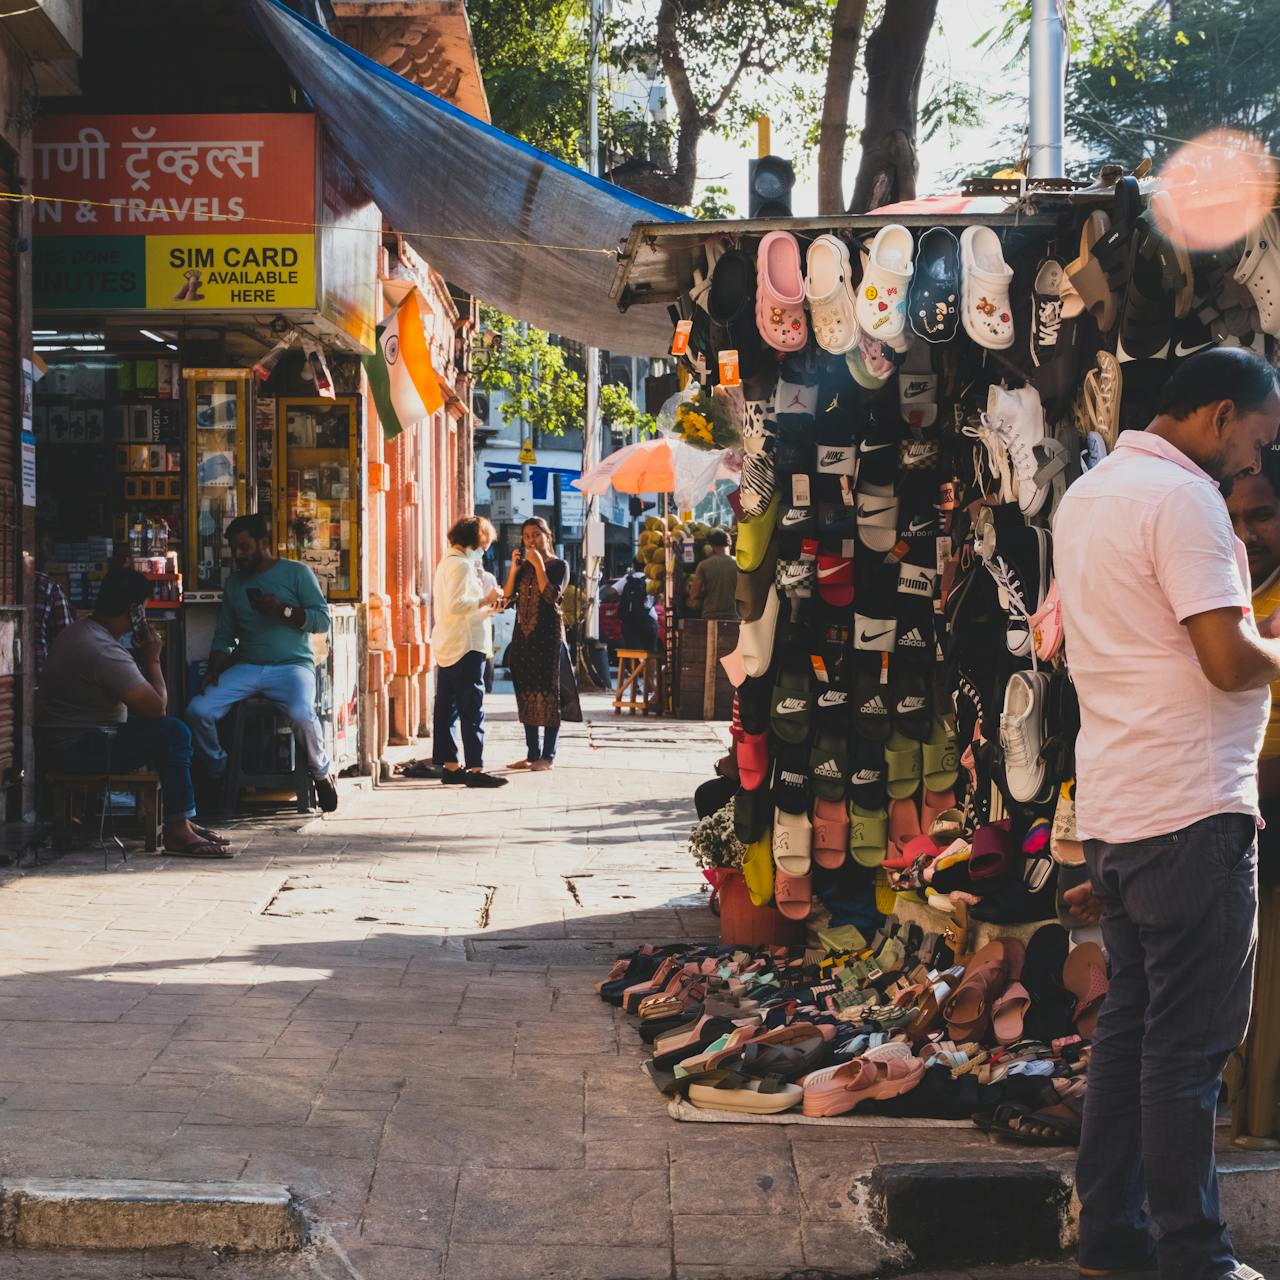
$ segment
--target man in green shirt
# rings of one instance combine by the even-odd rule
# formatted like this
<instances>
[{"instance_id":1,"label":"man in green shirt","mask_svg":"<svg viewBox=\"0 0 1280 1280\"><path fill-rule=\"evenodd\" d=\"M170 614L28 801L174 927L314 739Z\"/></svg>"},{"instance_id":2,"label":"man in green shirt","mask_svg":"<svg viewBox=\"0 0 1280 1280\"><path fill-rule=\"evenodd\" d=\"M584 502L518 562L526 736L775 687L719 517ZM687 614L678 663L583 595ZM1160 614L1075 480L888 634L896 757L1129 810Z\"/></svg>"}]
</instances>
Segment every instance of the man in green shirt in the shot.
<instances>
[{"instance_id":1,"label":"man in green shirt","mask_svg":"<svg viewBox=\"0 0 1280 1280\"><path fill-rule=\"evenodd\" d=\"M709 538L711 553L697 565L692 580L692 596L695 602L701 602L701 617L706 618L730 618L736 616L735 601L737 574L736 564L729 556L730 538L723 529L714 529Z\"/></svg>"},{"instance_id":2,"label":"man in green shirt","mask_svg":"<svg viewBox=\"0 0 1280 1280\"><path fill-rule=\"evenodd\" d=\"M286 716L307 759L321 810L332 813L337 807L338 797L315 708L315 662L308 634L328 632L329 616L327 601L312 571L305 564L272 556L268 525L260 514L238 516L227 528L226 536L237 570L226 580L207 672L185 715L211 777L224 775L228 758L218 738L216 724L237 703L256 694L271 700Z\"/></svg>"}]
</instances>

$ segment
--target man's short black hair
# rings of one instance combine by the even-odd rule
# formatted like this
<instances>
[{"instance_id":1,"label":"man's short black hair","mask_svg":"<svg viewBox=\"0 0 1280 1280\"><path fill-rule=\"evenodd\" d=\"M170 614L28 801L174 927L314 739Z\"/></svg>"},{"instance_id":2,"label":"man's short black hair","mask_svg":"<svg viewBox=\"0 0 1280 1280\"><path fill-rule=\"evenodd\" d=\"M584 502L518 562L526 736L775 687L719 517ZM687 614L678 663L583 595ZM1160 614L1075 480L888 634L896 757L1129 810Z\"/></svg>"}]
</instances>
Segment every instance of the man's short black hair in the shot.
<instances>
[{"instance_id":1,"label":"man's short black hair","mask_svg":"<svg viewBox=\"0 0 1280 1280\"><path fill-rule=\"evenodd\" d=\"M722 528L716 528L709 534L709 542L711 546L718 548L727 548L730 544L730 538L728 533Z\"/></svg>"},{"instance_id":2,"label":"man's short black hair","mask_svg":"<svg viewBox=\"0 0 1280 1280\"><path fill-rule=\"evenodd\" d=\"M258 513L249 513L237 517L231 521L224 535L229 545L235 537L241 533L246 533L257 542L270 538L270 531L265 517Z\"/></svg>"},{"instance_id":3,"label":"man's short black hair","mask_svg":"<svg viewBox=\"0 0 1280 1280\"><path fill-rule=\"evenodd\" d=\"M150 582L141 572L128 568L113 568L104 576L97 595L94 611L98 616L105 618L115 617L128 612L136 605L143 603L152 597L152 587Z\"/></svg>"},{"instance_id":4,"label":"man's short black hair","mask_svg":"<svg viewBox=\"0 0 1280 1280\"><path fill-rule=\"evenodd\" d=\"M1241 348L1217 347L1195 354L1179 365L1162 387L1156 408L1158 413L1181 421L1205 406L1226 400L1232 401L1241 412L1255 411L1278 389L1276 369L1255 352Z\"/></svg>"}]
</instances>

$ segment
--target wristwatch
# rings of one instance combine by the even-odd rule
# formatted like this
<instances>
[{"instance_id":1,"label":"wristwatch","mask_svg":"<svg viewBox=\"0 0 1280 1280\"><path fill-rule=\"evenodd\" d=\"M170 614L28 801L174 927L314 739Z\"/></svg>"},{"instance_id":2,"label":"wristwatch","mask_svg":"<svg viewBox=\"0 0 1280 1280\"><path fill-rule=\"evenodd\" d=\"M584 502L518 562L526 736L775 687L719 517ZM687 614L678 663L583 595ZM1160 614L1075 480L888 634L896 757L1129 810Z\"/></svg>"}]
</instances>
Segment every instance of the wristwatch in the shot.
<instances>
[{"instance_id":1,"label":"wristwatch","mask_svg":"<svg viewBox=\"0 0 1280 1280\"><path fill-rule=\"evenodd\" d=\"M291 621L294 615L295 611L292 606L285 606L282 615L283 619L287 621Z\"/></svg>"}]
</instances>

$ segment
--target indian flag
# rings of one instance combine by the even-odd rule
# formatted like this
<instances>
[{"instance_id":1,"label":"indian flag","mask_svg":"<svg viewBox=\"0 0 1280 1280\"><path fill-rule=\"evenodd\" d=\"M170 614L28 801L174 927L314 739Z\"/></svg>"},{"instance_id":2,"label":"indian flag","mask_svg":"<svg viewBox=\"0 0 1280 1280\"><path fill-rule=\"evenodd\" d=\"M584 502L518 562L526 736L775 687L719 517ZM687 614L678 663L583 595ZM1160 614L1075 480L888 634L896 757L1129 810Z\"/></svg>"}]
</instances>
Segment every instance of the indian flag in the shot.
<instances>
[{"instance_id":1,"label":"indian flag","mask_svg":"<svg viewBox=\"0 0 1280 1280\"><path fill-rule=\"evenodd\" d=\"M420 308L418 291L414 289L405 298L397 309L377 327L377 353L362 359L385 437L389 439L398 435L409 424L428 417L443 405L444 398L430 359Z\"/></svg>"}]
</instances>

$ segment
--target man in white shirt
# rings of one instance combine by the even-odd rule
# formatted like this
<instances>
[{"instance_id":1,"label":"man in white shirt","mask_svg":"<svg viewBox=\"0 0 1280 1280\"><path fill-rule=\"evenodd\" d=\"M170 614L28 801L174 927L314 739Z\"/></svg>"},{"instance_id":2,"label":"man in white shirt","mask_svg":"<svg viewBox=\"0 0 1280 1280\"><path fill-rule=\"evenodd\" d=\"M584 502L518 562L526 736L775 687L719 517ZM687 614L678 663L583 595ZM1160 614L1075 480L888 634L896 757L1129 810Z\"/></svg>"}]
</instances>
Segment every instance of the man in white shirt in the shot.
<instances>
[{"instance_id":1,"label":"man in white shirt","mask_svg":"<svg viewBox=\"0 0 1280 1280\"><path fill-rule=\"evenodd\" d=\"M486 773L483 768L485 668L492 651L491 613L501 597L495 585L486 590L482 579L481 556L494 537L494 528L485 518L472 515L459 519L447 533L450 549L436 568L433 588L435 623L431 636L432 658L437 670L433 725L433 762L444 784L486 788L505 786L508 780ZM460 718L465 765L460 765L452 727Z\"/></svg>"},{"instance_id":2,"label":"man in white shirt","mask_svg":"<svg viewBox=\"0 0 1280 1280\"><path fill-rule=\"evenodd\" d=\"M1068 658L1082 709L1077 755L1077 817L1108 958L1110 982L1093 1041L1078 1166L1081 1275L1114 1275L1158 1268L1162 1280L1247 1280L1259 1273L1237 1261L1221 1217L1213 1145L1221 1070L1247 1030L1256 939L1258 758L1269 710L1268 684L1280 677L1280 644L1272 638L1275 619L1254 620L1245 550L1234 535L1223 495L1240 476L1255 474L1280 425L1280 396L1272 366L1242 349L1214 349L1180 364L1161 392L1157 416L1145 431L1125 431L1112 454L1070 487L1054 518L1054 547Z\"/></svg>"}]
</instances>

